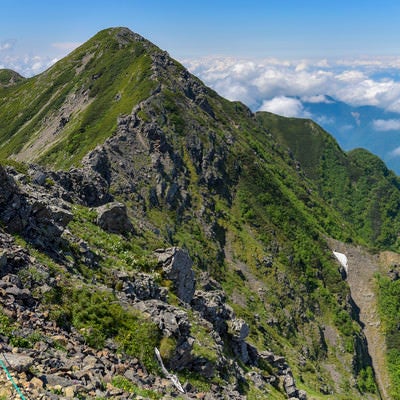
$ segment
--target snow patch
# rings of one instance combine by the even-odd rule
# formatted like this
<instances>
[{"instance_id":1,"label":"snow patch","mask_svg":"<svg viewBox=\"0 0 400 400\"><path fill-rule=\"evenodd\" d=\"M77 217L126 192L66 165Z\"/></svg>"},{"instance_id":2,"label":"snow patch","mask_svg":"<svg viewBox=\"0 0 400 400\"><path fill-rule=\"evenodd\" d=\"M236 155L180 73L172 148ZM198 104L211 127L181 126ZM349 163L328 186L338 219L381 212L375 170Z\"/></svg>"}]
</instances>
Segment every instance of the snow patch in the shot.
<instances>
[{"instance_id":1,"label":"snow patch","mask_svg":"<svg viewBox=\"0 0 400 400\"><path fill-rule=\"evenodd\" d=\"M342 253L334 251L333 252L333 253L336 258L343 267L346 273L347 276L348 274L348 260L346 255Z\"/></svg>"}]
</instances>

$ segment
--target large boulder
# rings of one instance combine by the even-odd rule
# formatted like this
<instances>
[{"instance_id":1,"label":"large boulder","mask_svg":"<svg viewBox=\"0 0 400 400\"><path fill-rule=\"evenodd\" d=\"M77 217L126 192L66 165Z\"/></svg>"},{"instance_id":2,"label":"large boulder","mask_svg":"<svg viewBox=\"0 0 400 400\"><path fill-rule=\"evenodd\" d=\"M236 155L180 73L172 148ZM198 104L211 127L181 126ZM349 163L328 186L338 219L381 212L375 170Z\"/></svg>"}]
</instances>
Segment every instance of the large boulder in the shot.
<instances>
[{"instance_id":1,"label":"large boulder","mask_svg":"<svg viewBox=\"0 0 400 400\"><path fill-rule=\"evenodd\" d=\"M186 303L190 303L193 297L195 290L195 277L194 272L192 269L193 262L190 257L187 251L177 247L171 247L173 248L162 249L158 249L155 253L162 268L164 277L173 282L175 292L179 299Z\"/></svg>"},{"instance_id":2,"label":"large boulder","mask_svg":"<svg viewBox=\"0 0 400 400\"><path fill-rule=\"evenodd\" d=\"M245 341L249 333L250 329L248 325L244 320L236 318L231 319L233 320L228 321L229 332L232 336L231 345L233 351L244 363L248 363L250 360L248 349L248 345Z\"/></svg>"},{"instance_id":3,"label":"large boulder","mask_svg":"<svg viewBox=\"0 0 400 400\"><path fill-rule=\"evenodd\" d=\"M35 360L31 357L27 355L23 354L7 353L3 353L4 360L5 359L6 359L8 367L12 370L18 372L28 371L29 369L32 365L34 361Z\"/></svg>"},{"instance_id":4,"label":"large boulder","mask_svg":"<svg viewBox=\"0 0 400 400\"><path fill-rule=\"evenodd\" d=\"M103 229L109 232L114 233L124 234L133 232L134 230L133 226L127 214L127 210L125 205L121 203L117 202L111 202L96 208L96 210L98 215L97 220L97 224Z\"/></svg>"}]
</instances>

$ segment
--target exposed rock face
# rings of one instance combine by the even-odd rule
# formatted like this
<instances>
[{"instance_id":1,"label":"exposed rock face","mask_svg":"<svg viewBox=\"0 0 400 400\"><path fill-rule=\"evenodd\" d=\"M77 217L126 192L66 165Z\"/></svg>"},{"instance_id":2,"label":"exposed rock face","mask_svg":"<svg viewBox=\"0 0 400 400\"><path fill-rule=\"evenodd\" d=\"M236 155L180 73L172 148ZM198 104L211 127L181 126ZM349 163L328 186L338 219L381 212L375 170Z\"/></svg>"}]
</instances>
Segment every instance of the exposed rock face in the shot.
<instances>
[{"instance_id":1,"label":"exposed rock face","mask_svg":"<svg viewBox=\"0 0 400 400\"><path fill-rule=\"evenodd\" d=\"M114 233L125 234L133 232L134 230L133 226L127 214L127 209L125 205L121 203L115 202L111 202L97 208L96 210L98 215L97 220L97 224L103 229L109 232Z\"/></svg>"},{"instance_id":2,"label":"exposed rock face","mask_svg":"<svg viewBox=\"0 0 400 400\"><path fill-rule=\"evenodd\" d=\"M193 262L190 257L187 251L176 247L172 247L164 250L160 249L156 251L156 255L160 264L162 265L163 273L165 277L173 282L175 291L178 297L185 303L190 303L193 297L195 289L195 279L194 272L192 269Z\"/></svg>"},{"instance_id":3,"label":"exposed rock face","mask_svg":"<svg viewBox=\"0 0 400 400\"><path fill-rule=\"evenodd\" d=\"M59 240L67 224L71 221L73 217L68 204L62 200L53 197L37 185L23 185L17 186L14 178L0 165L0 186L1 190L0 201L0 218L6 225L9 232L21 234L36 244L42 247L46 247L46 243L53 243Z\"/></svg>"},{"instance_id":4,"label":"exposed rock face","mask_svg":"<svg viewBox=\"0 0 400 400\"><path fill-rule=\"evenodd\" d=\"M92 167L89 163L89 166L79 169L72 169L67 172L61 171L48 173L52 180L57 183L58 187L56 189L60 197L66 201L75 202L88 206L94 207L102 205L113 200L113 199L109 192L109 184L105 178L100 173L95 170L96 166Z\"/></svg>"},{"instance_id":5,"label":"exposed rock face","mask_svg":"<svg viewBox=\"0 0 400 400\"><path fill-rule=\"evenodd\" d=\"M232 342L236 345L232 347L234 352L244 363L248 363L250 360L248 349L248 345L245 341L249 333L249 326L244 320L235 318L228 322L230 332L232 336Z\"/></svg>"},{"instance_id":6,"label":"exposed rock face","mask_svg":"<svg viewBox=\"0 0 400 400\"><path fill-rule=\"evenodd\" d=\"M192 307L201 314L203 318L212 323L214 328L220 335L224 335L228 331L227 321L232 319L234 315L232 308L226 304L226 294L221 290L214 290L209 292L197 290L192 301Z\"/></svg>"}]
</instances>

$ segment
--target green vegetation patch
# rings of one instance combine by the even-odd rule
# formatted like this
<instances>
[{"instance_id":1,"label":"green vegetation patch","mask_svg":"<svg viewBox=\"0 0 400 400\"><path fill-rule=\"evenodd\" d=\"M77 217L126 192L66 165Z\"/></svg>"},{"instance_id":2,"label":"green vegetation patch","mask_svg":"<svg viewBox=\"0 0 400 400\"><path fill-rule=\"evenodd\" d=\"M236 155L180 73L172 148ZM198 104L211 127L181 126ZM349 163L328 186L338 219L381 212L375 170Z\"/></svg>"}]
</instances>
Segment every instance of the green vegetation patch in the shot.
<instances>
[{"instance_id":1,"label":"green vegetation patch","mask_svg":"<svg viewBox=\"0 0 400 400\"><path fill-rule=\"evenodd\" d=\"M153 390L145 389L139 387L135 384L126 378L118 375L112 379L112 385L129 393L132 393L143 398L154 400L161 399L163 395Z\"/></svg>"},{"instance_id":2,"label":"green vegetation patch","mask_svg":"<svg viewBox=\"0 0 400 400\"><path fill-rule=\"evenodd\" d=\"M97 216L96 210L84 206L74 205L73 210L74 216L68 227L73 234L87 242L92 250L100 257L100 266L109 269L129 271L137 270L145 272L152 272L156 269L157 261L151 254L150 250L146 249L149 244L152 244L152 239L148 237L130 236L124 236L107 232L102 229L95 223ZM80 249L75 249L78 254ZM97 271L100 276L102 271Z\"/></svg>"},{"instance_id":3,"label":"green vegetation patch","mask_svg":"<svg viewBox=\"0 0 400 400\"><path fill-rule=\"evenodd\" d=\"M389 278L381 276L377 276L378 292L378 305L384 331L386 337L387 357L387 362L391 383L390 394L394 400L400 400L400 333L399 329L400 321L400 280L392 281Z\"/></svg>"},{"instance_id":4,"label":"green vegetation patch","mask_svg":"<svg viewBox=\"0 0 400 400\"><path fill-rule=\"evenodd\" d=\"M69 288L65 286L52 289L46 296L50 309L50 315L57 323L65 328L73 326L80 330L89 346L102 349L107 339L113 339L119 344L120 350L129 355L136 357L151 371L155 371L159 368L154 355L154 348L159 346L161 338L161 333L158 327L136 310L123 308L114 294L110 291L100 290L89 287L80 287Z\"/></svg>"}]
</instances>

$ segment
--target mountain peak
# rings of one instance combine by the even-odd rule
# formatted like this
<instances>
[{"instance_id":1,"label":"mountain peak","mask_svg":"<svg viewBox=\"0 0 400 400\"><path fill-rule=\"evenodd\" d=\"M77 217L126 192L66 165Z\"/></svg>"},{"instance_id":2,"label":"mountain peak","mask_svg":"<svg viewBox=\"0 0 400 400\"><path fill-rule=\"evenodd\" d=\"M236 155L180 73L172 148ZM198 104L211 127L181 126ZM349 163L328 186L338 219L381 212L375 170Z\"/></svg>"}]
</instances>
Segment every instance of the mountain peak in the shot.
<instances>
[{"instance_id":1,"label":"mountain peak","mask_svg":"<svg viewBox=\"0 0 400 400\"><path fill-rule=\"evenodd\" d=\"M75 50L72 54L74 54L78 49L83 48L87 48L93 45L107 44L107 47L112 48L124 49L128 46L137 44L141 43L140 44L150 51L158 48L152 43L139 34L126 27L111 27L100 31L96 34L79 48Z\"/></svg>"},{"instance_id":2,"label":"mountain peak","mask_svg":"<svg viewBox=\"0 0 400 400\"><path fill-rule=\"evenodd\" d=\"M140 41L147 41L145 38L126 27L112 27L103 30L97 33L94 38L100 37L104 37L105 33L116 39L120 45L125 45L131 42Z\"/></svg>"}]
</instances>

